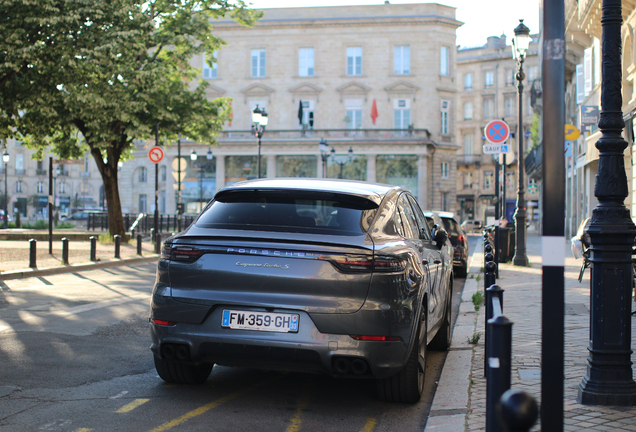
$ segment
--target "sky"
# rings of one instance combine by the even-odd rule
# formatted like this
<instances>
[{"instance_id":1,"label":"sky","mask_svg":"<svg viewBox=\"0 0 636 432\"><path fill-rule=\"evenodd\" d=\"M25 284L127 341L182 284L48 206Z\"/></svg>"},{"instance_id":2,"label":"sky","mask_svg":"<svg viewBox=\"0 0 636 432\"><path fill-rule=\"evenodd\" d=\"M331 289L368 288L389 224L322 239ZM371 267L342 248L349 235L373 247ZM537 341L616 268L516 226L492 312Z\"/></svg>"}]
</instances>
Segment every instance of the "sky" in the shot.
<instances>
[{"instance_id":1,"label":"sky","mask_svg":"<svg viewBox=\"0 0 636 432\"><path fill-rule=\"evenodd\" d=\"M464 23L457 31L457 45L464 47L472 47L484 45L488 36L499 36L505 33L509 44L514 34L513 30L519 23L519 19L524 19L524 24L529 27L532 34L539 32L539 10L540 0L481 0L438 0L434 1L418 0L389 0L393 4L424 3L437 3L456 7L456 19ZM374 5L383 4L385 0L244 0L255 8L299 7L359 5Z\"/></svg>"}]
</instances>

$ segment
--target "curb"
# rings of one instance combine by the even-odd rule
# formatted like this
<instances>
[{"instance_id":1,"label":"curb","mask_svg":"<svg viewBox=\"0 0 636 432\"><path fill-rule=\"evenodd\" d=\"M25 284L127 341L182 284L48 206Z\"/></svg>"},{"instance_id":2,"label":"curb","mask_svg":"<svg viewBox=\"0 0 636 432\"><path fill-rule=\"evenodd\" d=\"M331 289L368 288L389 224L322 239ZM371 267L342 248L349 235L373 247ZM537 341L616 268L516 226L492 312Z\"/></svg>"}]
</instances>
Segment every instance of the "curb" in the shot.
<instances>
[{"instance_id":1,"label":"curb","mask_svg":"<svg viewBox=\"0 0 636 432\"><path fill-rule=\"evenodd\" d=\"M63 266L38 269L28 269L9 271L0 274L0 281L52 275L105 268L132 264L156 262L160 258L156 254L149 257L139 257L105 261L101 262L82 263Z\"/></svg>"},{"instance_id":2,"label":"curb","mask_svg":"<svg viewBox=\"0 0 636 432\"><path fill-rule=\"evenodd\" d=\"M480 285L476 278L480 274L480 268L483 264L483 242L478 241L475 249L470 259L468 277L465 282L458 315L453 331L451 346L448 352L436 390L424 431L447 432L465 431L466 416L469 408L469 394L471 382L471 372L475 345L470 344L468 340L477 332L483 333L482 329L477 329L478 314L472 302L472 295L478 291ZM471 274L475 278L470 278Z\"/></svg>"}]
</instances>

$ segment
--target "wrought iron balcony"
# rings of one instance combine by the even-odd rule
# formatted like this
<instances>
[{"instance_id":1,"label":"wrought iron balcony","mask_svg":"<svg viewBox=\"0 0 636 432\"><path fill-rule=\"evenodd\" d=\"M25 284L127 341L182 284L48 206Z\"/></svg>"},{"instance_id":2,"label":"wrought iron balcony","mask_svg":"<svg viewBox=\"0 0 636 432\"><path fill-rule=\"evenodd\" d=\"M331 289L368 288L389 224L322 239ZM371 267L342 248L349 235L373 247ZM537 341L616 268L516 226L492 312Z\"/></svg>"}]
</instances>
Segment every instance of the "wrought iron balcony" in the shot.
<instances>
[{"instance_id":1,"label":"wrought iron balcony","mask_svg":"<svg viewBox=\"0 0 636 432\"><path fill-rule=\"evenodd\" d=\"M391 141L398 140L411 140L415 141L430 140L431 134L427 129L412 129L316 129L294 130L267 130L263 136L263 141L270 140L288 141L309 140L315 140L321 138L330 139L370 140L376 141L381 140ZM219 141L248 140L255 140L254 136L250 130L241 130L233 131L227 130L220 133L218 139Z\"/></svg>"},{"instance_id":2,"label":"wrought iron balcony","mask_svg":"<svg viewBox=\"0 0 636 432\"><path fill-rule=\"evenodd\" d=\"M472 164L481 165L482 161L482 155L480 154L458 154L456 157L457 164L460 165L470 165Z\"/></svg>"},{"instance_id":3,"label":"wrought iron balcony","mask_svg":"<svg viewBox=\"0 0 636 432\"><path fill-rule=\"evenodd\" d=\"M46 176L47 174L47 170L41 169L36 169L36 175L39 176Z\"/></svg>"}]
</instances>

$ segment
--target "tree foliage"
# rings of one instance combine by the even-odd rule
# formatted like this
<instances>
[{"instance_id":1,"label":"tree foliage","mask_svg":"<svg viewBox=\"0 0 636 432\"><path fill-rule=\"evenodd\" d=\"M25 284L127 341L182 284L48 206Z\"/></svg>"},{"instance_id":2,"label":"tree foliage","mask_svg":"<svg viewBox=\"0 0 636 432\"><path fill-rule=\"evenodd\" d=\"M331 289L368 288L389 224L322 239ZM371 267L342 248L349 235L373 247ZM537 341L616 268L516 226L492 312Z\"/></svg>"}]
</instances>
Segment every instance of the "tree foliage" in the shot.
<instances>
[{"instance_id":1,"label":"tree foliage","mask_svg":"<svg viewBox=\"0 0 636 432\"><path fill-rule=\"evenodd\" d=\"M227 97L209 101L205 93L207 82L197 79L199 72L189 64L193 56L219 49L224 41L212 35L213 20L227 16L245 25L252 25L260 14L247 8L242 0L154 0L142 2L130 0L0 0L0 136L4 138L12 136L22 139L29 148L37 150L35 157L41 158L47 149L63 159L82 157L87 149L91 153L103 178L109 211L109 231L123 235L123 223L117 183L117 163L128 158L134 149L134 140L154 140L154 129L157 124L162 138L171 143L179 135L198 141L212 144L215 136L228 118L231 109Z\"/></svg>"}]
</instances>

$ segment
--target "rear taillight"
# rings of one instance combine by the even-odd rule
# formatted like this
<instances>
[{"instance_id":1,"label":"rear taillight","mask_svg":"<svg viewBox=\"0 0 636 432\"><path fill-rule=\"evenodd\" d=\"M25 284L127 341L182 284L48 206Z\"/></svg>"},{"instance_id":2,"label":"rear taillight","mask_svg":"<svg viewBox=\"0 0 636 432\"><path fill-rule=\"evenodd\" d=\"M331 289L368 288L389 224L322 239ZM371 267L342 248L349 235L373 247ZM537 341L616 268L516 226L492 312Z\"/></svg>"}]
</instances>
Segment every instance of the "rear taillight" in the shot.
<instances>
[{"instance_id":1,"label":"rear taillight","mask_svg":"<svg viewBox=\"0 0 636 432\"><path fill-rule=\"evenodd\" d=\"M356 335L351 335L349 336L355 340L364 341L402 341L401 337L395 336L376 336Z\"/></svg>"},{"instance_id":2,"label":"rear taillight","mask_svg":"<svg viewBox=\"0 0 636 432\"><path fill-rule=\"evenodd\" d=\"M466 237L464 235L460 234L458 237L458 240L461 242L466 242Z\"/></svg>"},{"instance_id":3,"label":"rear taillight","mask_svg":"<svg viewBox=\"0 0 636 432\"><path fill-rule=\"evenodd\" d=\"M161 258L169 260L189 262L193 262L202 256L204 252L196 248L188 246L178 246L164 245L161 252Z\"/></svg>"},{"instance_id":4,"label":"rear taillight","mask_svg":"<svg viewBox=\"0 0 636 432\"><path fill-rule=\"evenodd\" d=\"M156 320L152 319L150 320L153 324L157 325L166 326L174 326L178 323L174 322L165 320Z\"/></svg>"},{"instance_id":5,"label":"rear taillight","mask_svg":"<svg viewBox=\"0 0 636 432\"><path fill-rule=\"evenodd\" d=\"M374 259L368 256L358 255L333 255L321 258L329 261L340 270L344 272L370 272L374 271L379 272L401 272L405 270L406 266L406 262L397 257L389 256L376 256Z\"/></svg>"},{"instance_id":6,"label":"rear taillight","mask_svg":"<svg viewBox=\"0 0 636 432\"><path fill-rule=\"evenodd\" d=\"M388 256L377 256L374 260L374 271L379 272L403 272L406 268L406 262L398 257Z\"/></svg>"}]
</instances>

